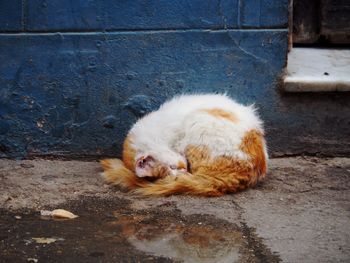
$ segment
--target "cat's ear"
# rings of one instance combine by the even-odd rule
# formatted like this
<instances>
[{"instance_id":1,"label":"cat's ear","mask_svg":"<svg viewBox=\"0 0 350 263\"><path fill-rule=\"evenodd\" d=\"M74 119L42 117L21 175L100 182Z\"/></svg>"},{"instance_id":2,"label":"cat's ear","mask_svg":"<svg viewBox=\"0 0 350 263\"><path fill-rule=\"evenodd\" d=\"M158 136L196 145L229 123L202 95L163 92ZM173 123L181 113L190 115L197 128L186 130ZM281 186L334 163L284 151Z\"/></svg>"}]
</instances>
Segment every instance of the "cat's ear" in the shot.
<instances>
[{"instance_id":1,"label":"cat's ear","mask_svg":"<svg viewBox=\"0 0 350 263\"><path fill-rule=\"evenodd\" d=\"M155 161L154 157L153 157L150 155L145 155L147 156L142 156L136 160L136 169L135 169L137 177L151 177L152 175L152 168L154 167Z\"/></svg>"},{"instance_id":2,"label":"cat's ear","mask_svg":"<svg viewBox=\"0 0 350 263\"><path fill-rule=\"evenodd\" d=\"M147 166L149 167L153 167L153 165L155 161L155 159L150 155L146 155L148 156L141 156L141 157L137 159L136 163L136 167L141 168L146 168Z\"/></svg>"}]
</instances>

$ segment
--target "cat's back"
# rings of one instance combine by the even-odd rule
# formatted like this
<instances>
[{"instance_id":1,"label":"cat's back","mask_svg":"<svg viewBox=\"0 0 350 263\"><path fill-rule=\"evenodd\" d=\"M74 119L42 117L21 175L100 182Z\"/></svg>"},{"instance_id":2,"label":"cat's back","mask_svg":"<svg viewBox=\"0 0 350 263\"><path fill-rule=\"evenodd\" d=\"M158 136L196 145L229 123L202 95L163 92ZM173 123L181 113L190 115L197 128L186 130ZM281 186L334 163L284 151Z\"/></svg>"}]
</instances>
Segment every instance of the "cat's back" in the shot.
<instances>
[{"instance_id":1,"label":"cat's back","mask_svg":"<svg viewBox=\"0 0 350 263\"><path fill-rule=\"evenodd\" d=\"M194 110L206 107L215 107L230 108L235 107L237 103L225 95L221 94L193 94L191 95L181 95L174 98L166 102L161 106L160 110L167 111L172 110L176 110L181 111L190 112Z\"/></svg>"},{"instance_id":2,"label":"cat's back","mask_svg":"<svg viewBox=\"0 0 350 263\"><path fill-rule=\"evenodd\" d=\"M182 95L175 97L161 105L159 109L145 116L141 119L133 126L132 131L137 137L142 137L143 142L155 138L163 139L167 142L171 141L174 137L178 137L180 132L190 133L191 127L197 127L194 133L199 131L210 136L217 132L222 136L229 135L228 138L233 137L238 140L242 136L236 137L235 132L241 134L248 130L255 129L262 130L261 122L253 107L240 104L227 96L222 94L194 94L192 95ZM234 121L227 122L229 118Z\"/></svg>"},{"instance_id":3,"label":"cat's back","mask_svg":"<svg viewBox=\"0 0 350 263\"><path fill-rule=\"evenodd\" d=\"M176 97L162 105L159 111L163 112L164 115L175 116L180 119L184 117L191 118L191 115L196 115L197 112L201 112L205 111L210 112L219 116L226 112L231 114L237 120L236 125L239 125L248 129L261 129L261 122L253 106L248 106L238 103L224 94L196 94L194 95L184 95Z\"/></svg>"},{"instance_id":4,"label":"cat's back","mask_svg":"<svg viewBox=\"0 0 350 263\"><path fill-rule=\"evenodd\" d=\"M250 132L253 131L263 134L262 122L256 112L254 106L246 106L236 102L225 95L210 94L208 95L189 95L176 98L164 105L164 110L175 108L175 106L185 108L190 112L186 116L181 124L183 129L183 138L176 147L180 151L184 151L188 145L200 145L209 147L214 155L219 156L227 155L241 157L246 155L240 149L243 138Z\"/></svg>"},{"instance_id":5,"label":"cat's back","mask_svg":"<svg viewBox=\"0 0 350 263\"><path fill-rule=\"evenodd\" d=\"M233 111L239 111L240 105L236 103L225 95L215 94L194 94L192 95L183 95L177 96L167 101L161 105L159 109L155 111L148 114L139 120L136 126L154 126L155 124L159 124L155 126L160 126L164 127L179 124L183 122L184 118L198 110L209 108L218 108L225 109Z\"/></svg>"}]
</instances>

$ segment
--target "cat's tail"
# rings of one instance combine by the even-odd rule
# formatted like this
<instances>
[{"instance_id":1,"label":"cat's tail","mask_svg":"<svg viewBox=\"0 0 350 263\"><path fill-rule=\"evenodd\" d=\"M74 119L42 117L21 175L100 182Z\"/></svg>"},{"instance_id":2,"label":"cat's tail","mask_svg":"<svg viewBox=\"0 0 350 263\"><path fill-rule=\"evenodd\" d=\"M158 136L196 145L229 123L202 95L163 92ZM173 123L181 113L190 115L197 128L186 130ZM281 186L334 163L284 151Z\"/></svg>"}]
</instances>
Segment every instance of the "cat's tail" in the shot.
<instances>
[{"instance_id":1,"label":"cat's tail","mask_svg":"<svg viewBox=\"0 0 350 263\"><path fill-rule=\"evenodd\" d=\"M255 184L257 180L251 179L255 177L252 173L253 171L248 167L246 167L241 170L235 168L226 170L211 170L193 172L193 174L187 173L176 176L169 176L147 184L140 188L136 188L133 192L144 195L153 196L165 196L179 194L214 197L229 193L233 193L249 187Z\"/></svg>"},{"instance_id":2,"label":"cat's tail","mask_svg":"<svg viewBox=\"0 0 350 263\"><path fill-rule=\"evenodd\" d=\"M100 174L106 182L114 185L118 185L128 190L147 186L147 182L143 179L136 176L133 171L129 170L120 159L105 159L100 161L100 165L101 164L104 171Z\"/></svg>"},{"instance_id":3,"label":"cat's tail","mask_svg":"<svg viewBox=\"0 0 350 263\"><path fill-rule=\"evenodd\" d=\"M222 178L218 179L204 175L186 173L176 176L170 176L151 182L143 178L137 177L134 172L128 169L120 159L106 159L100 161L104 171L101 175L108 184L117 185L138 194L152 196L167 196L175 194L185 194L203 196L220 196L226 192L223 188L229 184L229 180L225 180L225 176L222 176Z\"/></svg>"},{"instance_id":4,"label":"cat's tail","mask_svg":"<svg viewBox=\"0 0 350 263\"><path fill-rule=\"evenodd\" d=\"M185 173L177 176L169 176L149 184L144 187L133 190L135 193L148 196L166 196L180 194L190 195L205 196L220 196L225 193L213 185L213 178L207 178L206 176L202 176L194 175L189 173Z\"/></svg>"},{"instance_id":5,"label":"cat's tail","mask_svg":"<svg viewBox=\"0 0 350 263\"><path fill-rule=\"evenodd\" d=\"M216 193L209 194L210 182L206 179L198 177L194 178L192 174L186 173L176 176L168 176L162 179L152 182L149 181L144 178L137 177L134 172L128 169L120 159L105 159L100 161L101 164L104 171L101 175L106 182L113 185L116 185L139 194L145 195L164 196L183 193L184 194L212 195L216 196L220 194Z\"/></svg>"}]
</instances>

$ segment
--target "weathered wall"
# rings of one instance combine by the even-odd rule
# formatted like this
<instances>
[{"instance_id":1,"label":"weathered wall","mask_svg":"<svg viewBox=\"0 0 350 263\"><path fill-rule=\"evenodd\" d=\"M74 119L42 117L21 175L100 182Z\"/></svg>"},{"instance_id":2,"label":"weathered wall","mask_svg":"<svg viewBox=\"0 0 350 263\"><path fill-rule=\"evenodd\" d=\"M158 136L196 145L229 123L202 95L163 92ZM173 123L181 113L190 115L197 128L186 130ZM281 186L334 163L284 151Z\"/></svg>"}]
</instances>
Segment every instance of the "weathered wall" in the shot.
<instances>
[{"instance_id":1,"label":"weathered wall","mask_svg":"<svg viewBox=\"0 0 350 263\"><path fill-rule=\"evenodd\" d=\"M119 1L17 0L0 2L0 130L0 157L26 157L42 155L62 155L67 157L111 155L120 154L122 140L132 123L146 112L156 108L167 98L179 93L190 92L226 92L242 103L256 103L266 124L270 148L273 155L322 152L326 154L349 153L349 95L283 95L278 92L276 85L286 62L287 46L287 0L260 0L142 1Z\"/></svg>"}]
</instances>

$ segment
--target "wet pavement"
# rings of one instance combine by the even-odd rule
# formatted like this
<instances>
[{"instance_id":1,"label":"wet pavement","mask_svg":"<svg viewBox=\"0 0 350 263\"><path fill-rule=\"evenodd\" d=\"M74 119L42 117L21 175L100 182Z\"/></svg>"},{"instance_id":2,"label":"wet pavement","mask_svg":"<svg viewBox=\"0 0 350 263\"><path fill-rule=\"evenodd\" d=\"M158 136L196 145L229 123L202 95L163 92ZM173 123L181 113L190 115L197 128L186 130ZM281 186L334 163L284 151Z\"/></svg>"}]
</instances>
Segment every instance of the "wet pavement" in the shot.
<instances>
[{"instance_id":1,"label":"wet pavement","mask_svg":"<svg viewBox=\"0 0 350 263\"><path fill-rule=\"evenodd\" d=\"M97 163L93 162L37 160L31 161L20 161L0 160L0 262L216 262L350 262L350 159L344 158L322 159L301 157L273 159L270 163L269 175L266 181L257 187L241 193L217 198L200 198L185 196L174 196L166 198L146 198L132 195L115 188L104 185L98 175L100 169ZM62 208L79 215L76 219L55 219L41 216L40 210Z\"/></svg>"},{"instance_id":2,"label":"wet pavement","mask_svg":"<svg viewBox=\"0 0 350 263\"><path fill-rule=\"evenodd\" d=\"M209 216L191 215L185 216L172 204L165 204L166 209L157 208L135 211L130 207L130 202L117 198L109 200L104 200L92 198L85 198L81 200L63 204L64 207L69 209L80 215L77 219L72 220L62 219L50 219L41 217L39 213L28 212L14 213L3 211L1 218L1 239L0 248L4 262L22 262L32 259L39 259L43 262L182 262L275 262L279 262L279 257L271 253L252 230L243 223L239 225L229 223L224 220Z\"/></svg>"}]
</instances>

